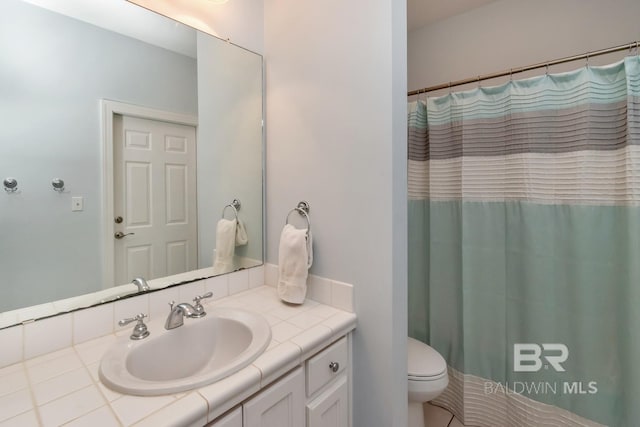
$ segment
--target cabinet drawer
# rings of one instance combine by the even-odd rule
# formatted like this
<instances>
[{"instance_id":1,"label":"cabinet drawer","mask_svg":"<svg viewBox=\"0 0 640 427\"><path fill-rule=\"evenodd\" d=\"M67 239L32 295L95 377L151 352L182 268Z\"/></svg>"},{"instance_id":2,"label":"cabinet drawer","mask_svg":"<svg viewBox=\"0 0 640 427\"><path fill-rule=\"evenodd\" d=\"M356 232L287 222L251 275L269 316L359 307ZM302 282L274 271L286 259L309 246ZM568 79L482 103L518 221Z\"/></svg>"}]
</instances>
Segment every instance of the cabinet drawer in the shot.
<instances>
[{"instance_id":1,"label":"cabinet drawer","mask_svg":"<svg viewBox=\"0 0 640 427\"><path fill-rule=\"evenodd\" d=\"M307 406L307 427L349 427L349 416L348 387L346 374L342 376L310 403Z\"/></svg>"},{"instance_id":2,"label":"cabinet drawer","mask_svg":"<svg viewBox=\"0 0 640 427\"><path fill-rule=\"evenodd\" d=\"M302 367L298 367L296 370L277 381L243 404L243 427L305 427L304 377Z\"/></svg>"},{"instance_id":3,"label":"cabinet drawer","mask_svg":"<svg viewBox=\"0 0 640 427\"><path fill-rule=\"evenodd\" d=\"M311 396L336 377L347 368L348 360L348 351L347 338L344 337L307 361L306 377L307 392L307 396Z\"/></svg>"}]
</instances>

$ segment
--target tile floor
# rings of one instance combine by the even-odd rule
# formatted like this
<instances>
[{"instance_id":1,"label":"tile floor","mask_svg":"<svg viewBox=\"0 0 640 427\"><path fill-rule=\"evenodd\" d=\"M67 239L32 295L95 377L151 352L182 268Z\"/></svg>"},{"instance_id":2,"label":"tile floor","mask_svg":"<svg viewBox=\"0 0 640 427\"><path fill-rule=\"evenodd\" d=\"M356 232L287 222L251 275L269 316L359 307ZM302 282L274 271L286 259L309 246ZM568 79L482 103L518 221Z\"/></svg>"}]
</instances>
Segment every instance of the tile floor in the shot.
<instances>
[{"instance_id":1,"label":"tile floor","mask_svg":"<svg viewBox=\"0 0 640 427\"><path fill-rule=\"evenodd\" d=\"M424 403L424 410L425 426L430 427L464 427L464 425L451 413L445 409L428 403Z\"/></svg>"}]
</instances>

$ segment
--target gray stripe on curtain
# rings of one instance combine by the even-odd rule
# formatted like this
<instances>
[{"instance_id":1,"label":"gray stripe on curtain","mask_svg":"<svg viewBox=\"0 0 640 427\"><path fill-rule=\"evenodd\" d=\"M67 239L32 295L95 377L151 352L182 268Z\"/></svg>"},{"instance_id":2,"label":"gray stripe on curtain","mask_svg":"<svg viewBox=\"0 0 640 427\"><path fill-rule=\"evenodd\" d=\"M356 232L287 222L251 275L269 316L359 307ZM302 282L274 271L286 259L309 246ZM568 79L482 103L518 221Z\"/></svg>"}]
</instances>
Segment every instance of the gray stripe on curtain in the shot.
<instances>
[{"instance_id":1,"label":"gray stripe on curtain","mask_svg":"<svg viewBox=\"0 0 640 427\"><path fill-rule=\"evenodd\" d=\"M629 115L640 117L640 97L619 102L606 104L597 104L593 103L555 111L549 110L520 113L493 118L466 120L455 120L451 123L430 125L428 133L426 129L415 127L409 127L409 159L417 161L426 161L432 159L446 159L464 156L497 156L524 153L562 153L585 150L616 150L630 144L640 144L640 126ZM463 148L462 140L463 134L465 143Z\"/></svg>"}]
</instances>

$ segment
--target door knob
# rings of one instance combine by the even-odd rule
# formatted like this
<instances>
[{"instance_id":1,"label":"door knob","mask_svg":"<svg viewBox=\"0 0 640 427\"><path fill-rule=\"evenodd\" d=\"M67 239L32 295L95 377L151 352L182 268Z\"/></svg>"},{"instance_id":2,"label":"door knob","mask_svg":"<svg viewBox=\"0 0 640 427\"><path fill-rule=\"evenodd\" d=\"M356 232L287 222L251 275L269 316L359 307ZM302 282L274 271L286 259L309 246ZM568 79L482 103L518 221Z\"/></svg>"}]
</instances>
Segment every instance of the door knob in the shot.
<instances>
[{"instance_id":1,"label":"door knob","mask_svg":"<svg viewBox=\"0 0 640 427\"><path fill-rule=\"evenodd\" d=\"M117 239L121 239L126 236L130 235L134 235L136 233L126 233L126 234L120 231L119 231L115 233L114 236Z\"/></svg>"},{"instance_id":2,"label":"door knob","mask_svg":"<svg viewBox=\"0 0 640 427\"><path fill-rule=\"evenodd\" d=\"M118 216L114 219L115 223L119 224L123 222L123 220L122 216Z\"/></svg>"}]
</instances>

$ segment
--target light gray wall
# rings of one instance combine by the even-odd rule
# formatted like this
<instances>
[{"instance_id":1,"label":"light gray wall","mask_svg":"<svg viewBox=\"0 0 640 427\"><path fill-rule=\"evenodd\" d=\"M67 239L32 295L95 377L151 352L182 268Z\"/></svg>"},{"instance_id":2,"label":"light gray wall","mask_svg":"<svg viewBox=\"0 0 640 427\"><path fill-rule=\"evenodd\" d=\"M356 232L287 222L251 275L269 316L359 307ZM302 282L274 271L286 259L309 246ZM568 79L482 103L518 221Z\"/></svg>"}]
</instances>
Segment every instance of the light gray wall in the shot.
<instances>
[{"instance_id":1,"label":"light gray wall","mask_svg":"<svg viewBox=\"0 0 640 427\"><path fill-rule=\"evenodd\" d=\"M278 264L278 242L287 212L301 200L309 201L314 241L314 274L354 284L358 326L354 335L354 426L407 426L406 335L406 202L406 4L403 0L337 1L265 0L265 51L267 103L267 261Z\"/></svg>"},{"instance_id":2,"label":"light gray wall","mask_svg":"<svg viewBox=\"0 0 640 427\"><path fill-rule=\"evenodd\" d=\"M640 15L640 2L636 0L543 0L531 1L501 0L411 32L408 37L408 78L410 90L523 66L619 45L640 39L640 27L637 20ZM576 68L584 66L584 61L554 68L550 72ZM592 58L591 64L611 62L622 57L618 54L617 58ZM545 70L537 70L538 75Z\"/></svg>"},{"instance_id":3,"label":"light gray wall","mask_svg":"<svg viewBox=\"0 0 640 427\"><path fill-rule=\"evenodd\" d=\"M16 0L1 0L0 5L0 79L0 179L11 175L19 180L21 194L8 195L0 189L0 311L78 295L100 289L102 249L101 222L102 218L100 120L99 100L104 98L171 111L196 114L197 108L195 60L115 34ZM55 176L65 180L69 192L60 195L53 191L50 182ZM84 196L84 212L71 212L71 196Z\"/></svg>"},{"instance_id":4,"label":"light gray wall","mask_svg":"<svg viewBox=\"0 0 640 427\"><path fill-rule=\"evenodd\" d=\"M210 94L198 98L198 108L200 120L198 131L198 210L199 268L212 265L216 226L224 206L237 198L242 205L238 215L246 226L249 242L246 246L236 247L236 255L261 262L263 257L262 219L262 58L258 55L239 48L221 40L198 33L198 86L201 94ZM233 218L232 210L228 209L224 218Z\"/></svg>"}]
</instances>

